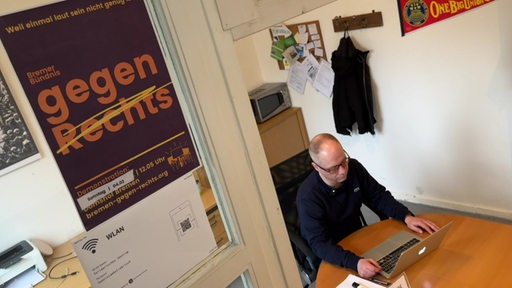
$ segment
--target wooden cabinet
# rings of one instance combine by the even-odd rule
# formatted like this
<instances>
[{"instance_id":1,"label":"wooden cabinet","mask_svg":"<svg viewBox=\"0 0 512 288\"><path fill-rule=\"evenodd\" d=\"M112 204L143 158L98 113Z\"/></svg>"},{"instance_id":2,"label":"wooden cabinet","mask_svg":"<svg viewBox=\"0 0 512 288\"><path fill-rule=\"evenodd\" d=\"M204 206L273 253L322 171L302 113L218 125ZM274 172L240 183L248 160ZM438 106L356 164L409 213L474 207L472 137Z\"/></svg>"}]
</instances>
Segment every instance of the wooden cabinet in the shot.
<instances>
[{"instance_id":1,"label":"wooden cabinet","mask_svg":"<svg viewBox=\"0 0 512 288\"><path fill-rule=\"evenodd\" d=\"M297 107L291 107L272 118L258 125L260 135L263 145L269 166L271 167L299 153L308 148L309 144L309 138L306 129L301 108Z\"/></svg>"},{"instance_id":2,"label":"wooden cabinet","mask_svg":"<svg viewBox=\"0 0 512 288\"><path fill-rule=\"evenodd\" d=\"M217 205L214 197L212 189L208 187L204 187L201 192L201 196L209 222L217 244L217 248L221 246L228 242L229 239L226 231Z\"/></svg>"},{"instance_id":3,"label":"wooden cabinet","mask_svg":"<svg viewBox=\"0 0 512 288\"><path fill-rule=\"evenodd\" d=\"M207 211L207 216L218 247L220 247L226 243L227 243L229 239L227 233L225 229L224 224L220 215L220 211L218 209L216 204L215 207L209 211Z\"/></svg>"},{"instance_id":4,"label":"wooden cabinet","mask_svg":"<svg viewBox=\"0 0 512 288\"><path fill-rule=\"evenodd\" d=\"M228 242L229 239L219 210L207 175L204 167L200 167L193 172L196 180L201 187L201 199L211 227L218 248Z\"/></svg>"}]
</instances>

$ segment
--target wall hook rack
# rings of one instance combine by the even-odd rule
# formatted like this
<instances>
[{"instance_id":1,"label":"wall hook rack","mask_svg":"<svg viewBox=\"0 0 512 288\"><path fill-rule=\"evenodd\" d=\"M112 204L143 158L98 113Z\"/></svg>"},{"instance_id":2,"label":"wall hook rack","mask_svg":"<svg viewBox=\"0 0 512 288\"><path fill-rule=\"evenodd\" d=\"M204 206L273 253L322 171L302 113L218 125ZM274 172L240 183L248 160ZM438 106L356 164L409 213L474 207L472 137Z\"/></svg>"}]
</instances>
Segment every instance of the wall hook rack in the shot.
<instances>
[{"instance_id":1,"label":"wall hook rack","mask_svg":"<svg viewBox=\"0 0 512 288\"><path fill-rule=\"evenodd\" d=\"M383 26L382 13L380 12L375 12L374 10L370 13L351 16L345 17L337 16L332 20L335 33L336 32L341 32L349 30L360 29L366 28Z\"/></svg>"}]
</instances>

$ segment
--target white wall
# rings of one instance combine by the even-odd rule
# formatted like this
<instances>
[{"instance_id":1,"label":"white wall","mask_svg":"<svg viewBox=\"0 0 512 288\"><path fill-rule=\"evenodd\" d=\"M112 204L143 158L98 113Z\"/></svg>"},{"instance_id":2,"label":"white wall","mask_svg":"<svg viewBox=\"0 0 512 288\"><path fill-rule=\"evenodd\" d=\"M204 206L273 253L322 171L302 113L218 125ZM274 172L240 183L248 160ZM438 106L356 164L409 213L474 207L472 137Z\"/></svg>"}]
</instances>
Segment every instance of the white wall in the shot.
<instances>
[{"instance_id":1,"label":"white wall","mask_svg":"<svg viewBox=\"0 0 512 288\"><path fill-rule=\"evenodd\" d=\"M405 37L400 37L396 1L341 0L295 19L289 23L319 19L328 54L335 50L342 33L333 33L331 21L334 16L369 13L372 9L383 12L385 26L350 32L360 48L371 50L369 61L373 79L377 106L378 132L375 136L359 135L340 137L349 152L363 162L371 172L399 198L474 211L511 218L512 198L509 194L511 167L511 83L512 19L507 16L512 7L512 2L499 0L480 8L423 29ZM42 154L40 160L0 177L0 251L21 239L34 237L44 239L54 246L64 242L84 230L57 166L2 47L0 51L0 68L5 77ZM264 31L236 42L248 90L265 81L286 81L286 72L277 70L277 65L269 56L269 32ZM294 105L302 107L310 136L326 131L335 133L329 99L317 93L308 85L305 95L293 95ZM43 4L37 0L7 1L0 6L0 16Z\"/></svg>"},{"instance_id":2,"label":"white wall","mask_svg":"<svg viewBox=\"0 0 512 288\"><path fill-rule=\"evenodd\" d=\"M371 173L399 199L503 217L512 219L512 158L511 154L512 94L512 19L509 14L512 9L512 2L500 0L426 27L401 37L397 1L339 0L333 3L286 22L291 24L319 20L329 60L344 33L333 31L332 20L335 16L348 16L369 13L373 10L382 12L384 27L349 31L358 49L371 51L368 58L373 81L377 133L373 136L369 134L348 136L336 134L332 115L331 100L317 92L308 84L304 96L292 91L293 105L302 107L310 138L319 132L330 132L337 135L351 156L362 161ZM261 78L265 82L286 81L287 72L278 70L277 65L269 55L271 41L268 29L244 39L244 48L251 40L257 55L239 53L241 62L257 62L260 74L245 69L248 86L253 88Z\"/></svg>"},{"instance_id":3,"label":"white wall","mask_svg":"<svg viewBox=\"0 0 512 288\"><path fill-rule=\"evenodd\" d=\"M41 154L41 159L0 177L0 251L23 239L32 238L38 238L46 241L52 245L60 244L68 240L82 231L83 227L56 163L49 148L35 116L17 78L3 47L0 45L0 68L35 141ZM24 0L22 1L2 1L0 8L0 16L42 5L50 1Z\"/></svg>"}]
</instances>

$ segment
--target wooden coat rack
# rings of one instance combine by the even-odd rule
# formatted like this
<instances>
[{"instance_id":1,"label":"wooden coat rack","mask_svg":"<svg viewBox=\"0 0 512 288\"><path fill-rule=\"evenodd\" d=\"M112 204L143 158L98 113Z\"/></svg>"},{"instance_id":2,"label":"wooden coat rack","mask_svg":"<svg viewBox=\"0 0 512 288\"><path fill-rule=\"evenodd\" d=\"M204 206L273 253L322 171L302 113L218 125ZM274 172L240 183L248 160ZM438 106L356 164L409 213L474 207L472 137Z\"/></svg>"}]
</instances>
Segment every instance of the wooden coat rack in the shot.
<instances>
[{"instance_id":1,"label":"wooden coat rack","mask_svg":"<svg viewBox=\"0 0 512 288\"><path fill-rule=\"evenodd\" d=\"M358 15L345 17L337 16L332 20L335 33L336 32L341 32L349 30L360 29L366 28L383 26L382 13L378 12L372 11L372 13Z\"/></svg>"}]
</instances>

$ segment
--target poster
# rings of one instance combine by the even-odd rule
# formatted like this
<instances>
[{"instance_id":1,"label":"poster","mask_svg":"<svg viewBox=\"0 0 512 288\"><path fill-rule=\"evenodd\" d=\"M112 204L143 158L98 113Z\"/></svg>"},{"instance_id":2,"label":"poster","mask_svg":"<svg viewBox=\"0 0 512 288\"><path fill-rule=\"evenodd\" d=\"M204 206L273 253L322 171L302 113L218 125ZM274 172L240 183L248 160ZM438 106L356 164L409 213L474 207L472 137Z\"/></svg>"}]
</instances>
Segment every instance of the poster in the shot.
<instances>
[{"instance_id":1,"label":"poster","mask_svg":"<svg viewBox=\"0 0 512 288\"><path fill-rule=\"evenodd\" d=\"M8 173L40 158L37 147L25 123L1 72L0 73L0 176Z\"/></svg>"},{"instance_id":2,"label":"poster","mask_svg":"<svg viewBox=\"0 0 512 288\"><path fill-rule=\"evenodd\" d=\"M93 288L152 287L167 287L217 248L213 234L199 194L188 192L197 189L194 177L190 173L163 188L132 207L72 240L74 249Z\"/></svg>"},{"instance_id":3,"label":"poster","mask_svg":"<svg viewBox=\"0 0 512 288\"><path fill-rule=\"evenodd\" d=\"M412 0L398 0L398 6L400 17L402 36L415 30L443 20L478 7L489 3L495 0Z\"/></svg>"},{"instance_id":4,"label":"poster","mask_svg":"<svg viewBox=\"0 0 512 288\"><path fill-rule=\"evenodd\" d=\"M199 166L197 153L149 17L144 2L140 0L80 1L64 1L0 17L0 38L41 127L86 230L91 229Z\"/></svg>"}]
</instances>

